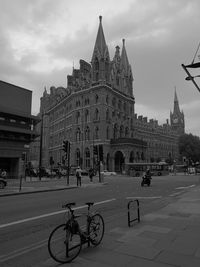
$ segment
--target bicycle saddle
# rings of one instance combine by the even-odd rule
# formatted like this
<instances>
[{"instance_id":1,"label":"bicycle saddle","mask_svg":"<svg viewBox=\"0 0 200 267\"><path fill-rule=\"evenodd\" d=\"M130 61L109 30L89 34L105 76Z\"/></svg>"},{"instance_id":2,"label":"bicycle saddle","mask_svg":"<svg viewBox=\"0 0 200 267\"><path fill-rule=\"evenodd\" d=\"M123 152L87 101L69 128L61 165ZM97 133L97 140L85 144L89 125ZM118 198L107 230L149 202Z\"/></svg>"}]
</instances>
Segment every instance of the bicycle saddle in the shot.
<instances>
[{"instance_id":1,"label":"bicycle saddle","mask_svg":"<svg viewBox=\"0 0 200 267\"><path fill-rule=\"evenodd\" d=\"M63 208L70 207L76 205L76 203L75 202L71 202L69 203L68 203L64 205L62 205Z\"/></svg>"},{"instance_id":2,"label":"bicycle saddle","mask_svg":"<svg viewBox=\"0 0 200 267\"><path fill-rule=\"evenodd\" d=\"M94 202L89 202L85 203L86 205L90 206L94 205Z\"/></svg>"}]
</instances>

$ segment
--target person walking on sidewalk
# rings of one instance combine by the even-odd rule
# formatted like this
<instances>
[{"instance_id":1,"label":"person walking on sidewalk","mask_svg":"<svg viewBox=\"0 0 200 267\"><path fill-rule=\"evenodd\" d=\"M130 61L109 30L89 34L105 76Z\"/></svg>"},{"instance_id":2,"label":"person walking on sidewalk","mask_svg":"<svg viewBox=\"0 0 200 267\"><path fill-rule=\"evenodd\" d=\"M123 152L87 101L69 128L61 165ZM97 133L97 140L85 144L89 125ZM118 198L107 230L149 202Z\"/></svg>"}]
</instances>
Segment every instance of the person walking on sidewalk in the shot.
<instances>
[{"instance_id":1,"label":"person walking on sidewalk","mask_svg":"<svg viewBox=\"0 0 200 267\"><path fill-rule=\"evenodd\" d=\"M90 182L93 182L94 171L91 167L89 170L89 174Z\"/></svg>"},{"instance_id":2,"label":"person walking on sidewalk","mask_svg":"<svg viewBox=\"0 0 200 267\"><path fill-rule=\"evenodd\" d=\"M81 174L81 170L79 166L76 170L77 186L78 188L79 184L81 188L81 178L82 180Z\"/></svg>"}]
</instances>

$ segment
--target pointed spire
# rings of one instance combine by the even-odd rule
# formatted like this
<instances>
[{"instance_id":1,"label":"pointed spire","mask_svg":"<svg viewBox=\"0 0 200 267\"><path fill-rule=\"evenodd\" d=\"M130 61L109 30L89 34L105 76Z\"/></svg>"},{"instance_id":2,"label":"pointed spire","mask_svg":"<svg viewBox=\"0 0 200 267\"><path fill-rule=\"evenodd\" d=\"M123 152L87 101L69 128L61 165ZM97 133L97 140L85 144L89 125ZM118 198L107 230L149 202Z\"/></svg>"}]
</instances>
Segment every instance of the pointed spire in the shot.
<instances>
[{"instance_id":1,"label":"pointed spire","mask_svg":"<svg viewBox=\"0 0 200 267\"><path fill-rule=\"evenodd\" d=\"M176 90L176 85L175 87L175 91L174 98L174 102L178 102L178 100Z\"/></svg>"},{"instance_id":2,"label":"pointed spire","mask_svg":"<svg viewBox=\"0 0 200 267\"><path fill-rule=\"evenodd\" d=\"M125 74L128 75L129 65L129 63L125 47L125 39L122 39L123 44L122 48L121 57L121 67L125 70Z\"/></svg>"},{"instance_id":3,"label":"pointed spire","mask_svg":"<svg viewBox=\"0 0 200 267\"><path fill-rule=\"evenodd\" d=\"M174 101L174 112L172 113L176 114L180 114L180 111L178 99L176 90L176 86L175 86Z\"/></svg>"},{"instance_id":4,"label":"pointed spire","mask_svg":"<svg viewBox=\"0 0 200 267\"><path fill-rule=\"evenodd\" d=\"M46 96L47 94L47 90L45 85L44 88L43 96Z\"/></svg>"},{"instance_id":5,"label":"pointed spire","mask_svg":"<svg viewBox=\"0 0 200 267\"><path fill-rule=\"evenodd\" d=\"M96 51L98 51L101 57L104 57L105 52L107 49L107 47L104 35L102 24L102 16L99 16L99 26L97 35L95 44L92 58L93 58Z\"/></svg>"}]
</instances>

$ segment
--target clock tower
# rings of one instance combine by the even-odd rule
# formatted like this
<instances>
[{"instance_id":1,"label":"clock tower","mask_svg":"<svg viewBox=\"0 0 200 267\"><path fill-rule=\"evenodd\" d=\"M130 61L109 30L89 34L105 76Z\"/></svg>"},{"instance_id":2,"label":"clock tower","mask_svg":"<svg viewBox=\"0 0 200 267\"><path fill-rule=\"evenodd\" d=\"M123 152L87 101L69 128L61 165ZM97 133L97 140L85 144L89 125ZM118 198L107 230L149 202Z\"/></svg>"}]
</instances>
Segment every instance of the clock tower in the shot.
<instances>
[{"instance_id":1,"label":"clock tower","mask_svg":"<svg viewBox=\"0 0 200 267\"><path fill-rule=\"evenodd\" d=\"M170 112L170 122L173 130L177 132L180 136L181 135L185 133L185 128L184 115L183 111L180 111L179 104L177 96L176 90L175 88L174 103L174 107L173 112L174 113Z\"/></svg>"}]
</instances>

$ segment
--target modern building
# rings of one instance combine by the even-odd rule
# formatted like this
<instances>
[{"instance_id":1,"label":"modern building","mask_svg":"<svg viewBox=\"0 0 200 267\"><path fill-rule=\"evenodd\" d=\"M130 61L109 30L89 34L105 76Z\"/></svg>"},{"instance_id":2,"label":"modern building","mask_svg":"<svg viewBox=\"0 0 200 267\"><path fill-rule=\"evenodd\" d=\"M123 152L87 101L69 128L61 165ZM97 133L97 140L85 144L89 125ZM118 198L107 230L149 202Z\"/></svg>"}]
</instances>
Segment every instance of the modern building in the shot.
<instances>
[{"instance_id":1,"label":"modern building","mask_svg":"<svg viewBox=\"0 0 200 267\"><path fill-rule=\"evenodd\" d=\"M63 150L63 141L67 140L71 142L70 159L70 164L76 166L80 166L86 170L95 164L94 146L98 145L102 145L103 151L103 160L104 169L120 172L124 170L126 162L151 162L169 159L178 159L178 138L180 134L184 132L184 115L180 111L176 92L175 91L174 112L170 114L171 124L167 121L164 125L159 125L157 120L147 118L135 113L135 99L133 93L133 76L131 67L128 58L125 45L125 39L122 40L122 48L120 53L120 47L116 46L114 58L111 61L102 26L102 18L100 15L98 31L91 60L91 64L83 60L80 60L80 69L73 69L72 74L67 76L67 88L59 87L60 88L51 87L49 93L45 90L41 99L41 104L40 113L45 125L42 130L43 163L49 166L50 158L53 159L54 163L66 164ZM174 118L180 116L179 124L176 128Z\"/></svg>"},{"instance_id":2,"label":"modern building","mask_svg":"<svg viewBox=\"0 0 200 267\"><path fill-rule=\"evenodd\" d=\"M12 84L0 80L0 169L5 169L7 172L9 178L19 178L21 174L24 177L25 166L29 159L29 147L31 140L32 142L37 135L37 133L35 130L35 126L39 119L35 116L31 115L32 95L32 91L28 90Z\"/></svg>"}]
</instances>

